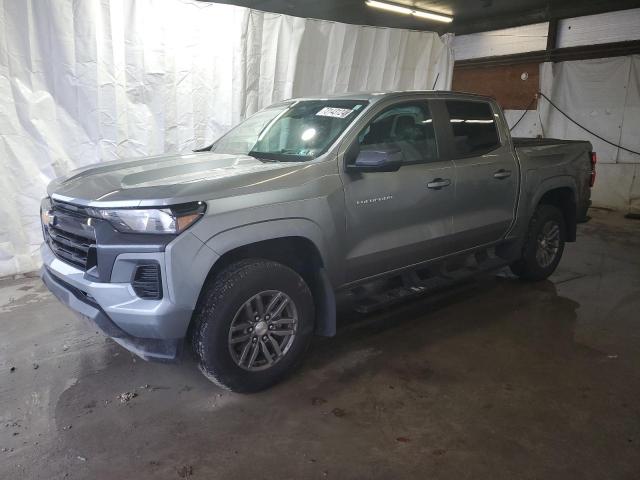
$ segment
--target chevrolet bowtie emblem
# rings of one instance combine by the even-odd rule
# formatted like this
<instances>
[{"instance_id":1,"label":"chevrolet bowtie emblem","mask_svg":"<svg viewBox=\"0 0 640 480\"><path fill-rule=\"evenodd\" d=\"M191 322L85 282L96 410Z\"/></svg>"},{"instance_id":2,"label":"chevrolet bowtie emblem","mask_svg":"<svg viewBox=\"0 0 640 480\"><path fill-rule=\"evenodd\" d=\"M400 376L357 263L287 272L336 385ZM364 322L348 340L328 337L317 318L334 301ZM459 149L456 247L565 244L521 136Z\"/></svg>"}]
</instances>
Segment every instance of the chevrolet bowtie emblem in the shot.
<instances>
[{"instance_id":1,"label":"chevrolet bowtie emblem","mask_svg":"<svg viewBox=\"0 0 640 480\"><path fill-rule=\"evenodd\" d=\"M55 214L50 210L46 210L41 212L41 220L43 225L48 226L53 226L55 221Z\"/></svg>"}]
</instances>

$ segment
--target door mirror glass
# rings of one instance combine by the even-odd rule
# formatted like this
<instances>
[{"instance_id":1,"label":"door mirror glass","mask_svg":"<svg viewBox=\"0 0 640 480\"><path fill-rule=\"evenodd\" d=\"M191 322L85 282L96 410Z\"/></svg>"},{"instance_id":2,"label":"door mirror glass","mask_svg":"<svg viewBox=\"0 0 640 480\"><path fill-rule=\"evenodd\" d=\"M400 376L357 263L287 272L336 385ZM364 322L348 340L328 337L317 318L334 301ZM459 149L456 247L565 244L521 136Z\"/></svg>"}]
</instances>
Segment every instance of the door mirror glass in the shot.
<instances>
[{"instance_id":1,"label":"door mirror glass","mask_svg":"<svg viewBox=\"0 0 640 480\"><path fill-rule=\"evenodd\" d=\"M397 171L402 165L404 156L401 150L397 146L379 145L375 148L369 148L360 150L354 162L348 165L348 170L352 171L369 172L390 172Z\"/></svg>"}]
</instances>

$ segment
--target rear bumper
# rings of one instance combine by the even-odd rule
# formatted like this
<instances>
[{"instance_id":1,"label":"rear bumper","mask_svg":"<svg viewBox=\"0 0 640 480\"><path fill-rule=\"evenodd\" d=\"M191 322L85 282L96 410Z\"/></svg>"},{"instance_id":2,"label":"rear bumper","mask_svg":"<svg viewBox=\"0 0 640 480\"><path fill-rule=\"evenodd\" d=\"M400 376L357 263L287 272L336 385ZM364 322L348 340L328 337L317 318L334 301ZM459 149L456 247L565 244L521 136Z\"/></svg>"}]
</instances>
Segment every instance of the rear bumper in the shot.
<instances>
[{"instance_id":1,"label":"rear bumper","mask_svg":"<svg viewBox=\"0 0 640 480\"><path fill-rule=\"evenodd\" d=\"M579 210L578 208L577 221L579 223L583 223L588 221L589 219L588 214L588 210L591 206L593 202L589 199L588 199L580 205Z\"/></svg>"}]
</instances>

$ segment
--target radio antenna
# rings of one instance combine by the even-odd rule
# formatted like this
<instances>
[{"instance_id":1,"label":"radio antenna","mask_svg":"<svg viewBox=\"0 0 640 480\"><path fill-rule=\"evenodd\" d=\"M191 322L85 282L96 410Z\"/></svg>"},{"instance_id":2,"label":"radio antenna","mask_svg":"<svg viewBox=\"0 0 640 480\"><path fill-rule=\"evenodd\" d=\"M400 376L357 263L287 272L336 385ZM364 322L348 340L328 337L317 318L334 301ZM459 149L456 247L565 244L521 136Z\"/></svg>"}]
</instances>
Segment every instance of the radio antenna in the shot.
<instances>
[{"instance_id":1,"label":"radio antenna","mask_svg":"<svg viewBox=\"0 0 640 480\"><path fill-rule=\"evenodd\" d=\"M431 90L434 90L437 82L439 78L439 71L436 77Z\"/></svg>"}]
</instances>

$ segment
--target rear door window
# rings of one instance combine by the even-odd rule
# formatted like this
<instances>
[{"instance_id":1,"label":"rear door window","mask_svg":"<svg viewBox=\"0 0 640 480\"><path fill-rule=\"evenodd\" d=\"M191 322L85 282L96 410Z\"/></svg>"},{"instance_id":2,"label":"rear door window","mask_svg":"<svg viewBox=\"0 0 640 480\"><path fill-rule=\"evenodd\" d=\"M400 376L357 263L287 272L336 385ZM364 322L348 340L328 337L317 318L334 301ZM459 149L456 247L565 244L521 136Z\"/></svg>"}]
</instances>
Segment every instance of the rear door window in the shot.
<instances>
[{"instance_id":1,"label":"rear door window","mask_svg":"<svg viewBox=\"0 0 640 480\"><path fill-rule=\"evenodd\" d=\"M445 104L449 114L449 118L453 139L453 151L455 158L478 156L494 150L500 146L500 141L495 117L490 104L482 101L446 100Z\"/></svg>"}]
</instances>

